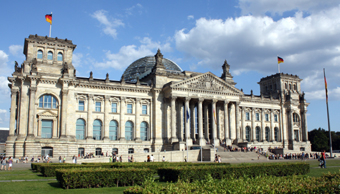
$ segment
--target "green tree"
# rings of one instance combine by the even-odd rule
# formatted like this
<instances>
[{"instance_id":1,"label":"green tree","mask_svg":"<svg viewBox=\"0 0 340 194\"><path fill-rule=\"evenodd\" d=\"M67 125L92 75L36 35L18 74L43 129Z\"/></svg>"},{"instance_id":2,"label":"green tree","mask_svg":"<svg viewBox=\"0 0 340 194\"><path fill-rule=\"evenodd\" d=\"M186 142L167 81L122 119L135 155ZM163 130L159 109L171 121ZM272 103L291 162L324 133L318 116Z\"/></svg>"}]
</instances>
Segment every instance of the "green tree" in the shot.
<instances>
[{"instance_id":1,"label":"green tree","mask_svg":"<svg viewBox=\"0 0 340 194\"><path fill-rule=\"evenodd\" d=\"M317 128L319 129L315 129L309 132L308 135L309 141L311 142L312 146L312 151L319 151L321 152L323 150L329 151L329 139L327 135L325 135L329 132L327 132L323 129L321 128Z\"/></svg>"}]
</instances>

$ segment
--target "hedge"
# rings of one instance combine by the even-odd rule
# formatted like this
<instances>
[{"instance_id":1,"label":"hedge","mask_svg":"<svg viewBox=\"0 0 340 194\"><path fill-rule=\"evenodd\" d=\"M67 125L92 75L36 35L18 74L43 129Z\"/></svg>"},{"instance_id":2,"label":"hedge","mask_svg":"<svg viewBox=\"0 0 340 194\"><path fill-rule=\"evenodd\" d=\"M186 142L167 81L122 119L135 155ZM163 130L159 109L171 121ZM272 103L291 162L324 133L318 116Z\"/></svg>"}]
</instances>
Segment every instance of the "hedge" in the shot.
<instances>
[{"instance_id":1,"label":"hedge","mask_svg":"<svg viewBox=\"0 0 340 194\"><path fill-rule=\"evenodd\" d=\"M201 180L205 175L209 174L213 179L232 178L236 178L246 176L250 177L254 177L262 175L281 176L286 176L296 174L307 174L310 169L309 164L305 163L277 163L273 164L265 164L267 165L257 164L244 166L240 165L230 166L190 166L168 167L163 167L158 169L158 174L161 181L176 182L178 181L178 179L189 181Z\"/></svg>"},{"instance_id":2,"label":"hedge","mask_svg":"<svg viewBox=\"0 0 340 194\"><path fill-rule=\"evenodd\" d=\"M168 194L177 193L191 193L195 194L208 193L230 193L234 194L249 193L291 193L340 193L340 173L336 173L334 174L327 174L320 177L295 176L279 177L271 176L245 177L241 177L237 179L229 179L215 180L210 176L206 176L205 180L197 180L192 183L180 181L176 183L157 184L150 179L141 186L136 186L125 189L124 194L160 193Z\"/></svg>"},{"instance_id":3,"label":"hedge","mask_svg":"<svg viewBox=\"0 0 340 194\"><path fill-rule=\"evenodd\" d=\"M73 164L75 165L44 165L40 167L42 175L46 177L51 177L56 176L56 169L69 169L89 168L112 168L112 166L106 165L87 165L85 166L79 165Z\"/></svg>"},{"instance_id":4,"label":"hedge","mask_svg":"<svg viewBox=\"0 0 340 194\"><path fill-rule=\"evenodd\" d=\"M79 169L56 169L56 175L57 179L61 186L66 189L85 188L110 187L117 186L129 186L137 184L138 185L142 184L146 179L152 179L153 175L150 169L137 169L127 168L115 169L93 168L81 168Z\"/></svg>"},{"instance_id":5,"label":"hedge","mask_svg":"<svg viewBox=\"0 0 340 194\"><path fill-rule=\"evenodd\" d=\"M31 163L31 169L38 172L41 172L41 166L65 166L74 165L76 164L64 163Z\"/></svg>"}]
</instances>

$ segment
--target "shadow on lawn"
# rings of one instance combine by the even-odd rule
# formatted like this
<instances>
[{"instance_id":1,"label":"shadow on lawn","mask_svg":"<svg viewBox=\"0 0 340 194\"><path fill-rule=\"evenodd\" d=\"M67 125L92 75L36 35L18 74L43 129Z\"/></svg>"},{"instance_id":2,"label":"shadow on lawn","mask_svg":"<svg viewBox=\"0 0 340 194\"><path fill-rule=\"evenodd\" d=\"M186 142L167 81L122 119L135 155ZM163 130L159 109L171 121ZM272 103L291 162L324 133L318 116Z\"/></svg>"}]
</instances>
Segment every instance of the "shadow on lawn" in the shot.
<instances>
[{"instance_id":1,"label":"shadow on lawn","mask_svg":"<svg viewBox=\"0 0 340 194\"><path fill-rule=\"evenodd\" d=\"M58 182L49 182L51 183L47 183L52 187L57 188L61 188L62 190L62 188Z\"/></svg>"}]
</instances>

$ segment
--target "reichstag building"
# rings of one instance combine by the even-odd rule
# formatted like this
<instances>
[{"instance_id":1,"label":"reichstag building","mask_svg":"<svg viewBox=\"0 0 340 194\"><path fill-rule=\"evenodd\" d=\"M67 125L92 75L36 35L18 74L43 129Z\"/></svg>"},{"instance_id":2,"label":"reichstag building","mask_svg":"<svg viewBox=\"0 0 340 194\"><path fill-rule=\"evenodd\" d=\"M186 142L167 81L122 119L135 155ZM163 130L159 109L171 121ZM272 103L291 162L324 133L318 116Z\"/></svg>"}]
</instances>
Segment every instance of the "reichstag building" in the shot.
<instances>
[{"instance_id":1,"label":"reichstag building","mask_svg":"<svg viewBox=\"0 0 340 194\"><path fill-rule=\"evenodd\" d=\"M289 152L310 151L312 146L308 140L307 117L308 104L305 99L300 86L301 79L295 75L279 73L262 78L258 83L260 87L260 95L245 94L235 86L228 61L221 61L223 71L222 75L215 75L210 72L202 73L182 70L176 63L163 57L159 49L154 56L148 56L138 59L127 67L120 80L111 80L108 73L104 79L93 78L92 71L88 77L76 77L76 70L72 64L72 56L76 45L70 40L31 35L25 39L23 54L27 57L21 65L16 63L12 76L8 78L11 91L10 132L6 144L6 155L20 157L25 155L34 156L49 154L53 156L70 156L87 153L137 153L181 150L188 146L198 145L202 146L223 144L246 147L270 148L279 147Z\"/></svg>"}]
</instances>

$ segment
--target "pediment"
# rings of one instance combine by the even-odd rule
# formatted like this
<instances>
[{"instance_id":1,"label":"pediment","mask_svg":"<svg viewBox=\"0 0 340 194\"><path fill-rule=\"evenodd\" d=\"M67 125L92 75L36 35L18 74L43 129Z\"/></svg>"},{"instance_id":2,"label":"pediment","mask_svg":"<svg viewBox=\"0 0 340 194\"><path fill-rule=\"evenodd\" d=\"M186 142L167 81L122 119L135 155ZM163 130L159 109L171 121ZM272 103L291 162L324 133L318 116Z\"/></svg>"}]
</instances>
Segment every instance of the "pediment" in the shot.
<instances>
[{"instance_id":1,"label":"pediment","mask_svg":"<svg viewBox=\"0 0 340 194\"><path fill-rule=\"evenodd\" d=\"M59 116L55 113L49 110L45 110L47 111L44 111L38 114L39 117L55 117Z\"/></svg>"},{"instance_id":2,"label":"pediment","mask_svg":"<svg viewBox=\"0 0 340 194\"><path fill-rule=\"evenodd\" d=\"M199 75L196 76L180 82L174 83L171 86L171 88L182 88L198 90L216 91L228 93L239 94L243 94L242 92L233 86L233 85L229 84L220 78L210 72L207 72L207 73Z\"/></svg>"}]
</instances>

